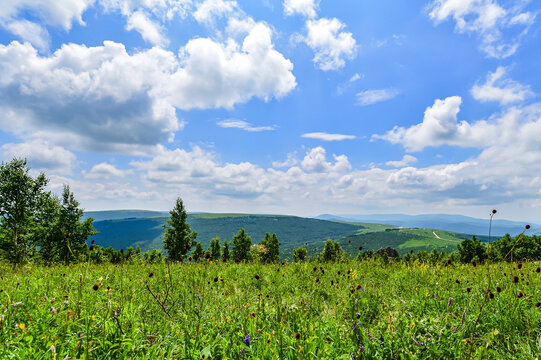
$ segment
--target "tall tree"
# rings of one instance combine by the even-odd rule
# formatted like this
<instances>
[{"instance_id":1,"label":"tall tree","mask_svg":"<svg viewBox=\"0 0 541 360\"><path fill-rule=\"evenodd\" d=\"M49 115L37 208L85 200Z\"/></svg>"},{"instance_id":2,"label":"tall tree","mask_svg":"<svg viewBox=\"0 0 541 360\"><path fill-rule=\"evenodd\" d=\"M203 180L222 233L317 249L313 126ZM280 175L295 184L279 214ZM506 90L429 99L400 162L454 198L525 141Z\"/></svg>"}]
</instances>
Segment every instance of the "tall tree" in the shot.
<instances>
[{"instance_id":1,"label":"tall tree","mask_svg":"<svg viewBox=\"0 0 541 360\"><path fill-rule=\"evenodd\" d=\"M200 242L195 242L195 248L192 252L192 256L194 261L197 262L203 258L204 252L202 245Z\"/></svg>"},{"instance_id":2,"label":"tall tree","mask_svg":"<svg viewBox=\"0 0 541 360\"><path fill-rule=\"evenodd\" d=\"M220 241L218 236L214 237L216 238L211 239L209 248L209 252L213 261L216 261L220 259L221 255Z\"/></svg>"},{"instance_id":3,"label":"tall tree","mask_svg":"<svg viewBox=\"0 0 541 360\"><path fill-rule=\"evenodd\" d=\"M305 261L307 253L307 252L306 248L300 247L294 249L292 256L294 262L301 262Z\"/></svg>"},{"instance_id":4,"label":"tall tree","mask_svg":"<svg viewBox=\"0 0 541 360\"><path fill-rule=\"evenodd\" d=\"M279 248L281 244L280 244L275 233L272 234L272 236L267 232L264 238L260 242L260 244L265 246L266 251L263 256L263 261L266 263L274 263L280 261Z\"/></svg>"},{"instance_id":5,"label":"tall tree","mask_svg":"<svg viewBox=\"0 0 541 360\"><path fill-rule=\"evenodd\" d=\"M229 245L227 241L228 240L225 240L223 246L222 254L222 258L224 262L229 261L230 257Z\"/></svg>"},{"instance_id":6,"label":"tall tree","mask_svg":"<svg viewBox=\"0 0 541 360\"><path fill-rule=\"evenodd\" d=\"M1 247L8 256L10 260L16 263L20 263L26 259L27 255L35 249L35 244L30 243L31 228L34 227L37 204L40 198L44 194L43 190L48 181L42 172L35 178L28 174L30 169L27 165L26 159L20 159L14 158L6 163L2 162L0 169L0 224L3 229L0 233L5 238L1 239Z\"/></svg>"},{"instance_id":7,"label":"tall tree","mask_svg":"<svg viewBox=\"0 0 541 360\"><path fill-rule=\"evenodd\" d=\"M197 236L197 232L192 232L190 226L187 222L187 214L182 200L179 196L176 201L175 207L170 212L170 218L164 226L165 234L164 232L163 248L167 251L169 259L172 261L182 261L193 245Z\"/></svg>"},{"instance_id":8,"label":"tall tree","mask_svg":"<svg viewBox=\"0 0 541 360\"><path fill-rule=\"evenodd\" d=\"M250 248L252 244L250 236L247 235L244 228L241 228L237 234L233 237L232 242L233 246L232 255L234 262L246 261L250 261Z\"/></svg>"}]
</instances>

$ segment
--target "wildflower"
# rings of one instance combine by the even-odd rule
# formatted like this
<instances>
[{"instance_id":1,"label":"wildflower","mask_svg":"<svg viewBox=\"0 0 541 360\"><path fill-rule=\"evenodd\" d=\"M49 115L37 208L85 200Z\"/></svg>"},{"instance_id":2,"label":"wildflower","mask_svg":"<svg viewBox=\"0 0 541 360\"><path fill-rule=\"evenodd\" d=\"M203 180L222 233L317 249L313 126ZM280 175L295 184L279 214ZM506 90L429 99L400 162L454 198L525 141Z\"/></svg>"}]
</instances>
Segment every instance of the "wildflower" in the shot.
<instances>
[{"instance_id":1,"label":"wildflower","mask_svg":"<svg viewBox=\"0 0 541 360\"><path fill-rule=\"evenodd\" d=\"M493 299L494 297L494 295L491 291L489 294L490 299Z\"/></svg>"},{"instance_id":2,"label":"wildflower","mask_svg":"<svg viewBox=\"0 0 541 360\"><path fill-rule=\"evenodd\" d=\"M319 278L315 278L315 282L318 283L319 282Z\"/></svg>"},{"instance_id":3,"label":"wildflower","mask_svg":"<svg viewBox=\"0 0 541 360\"><path fill-rule=\"evenodd\" d=\"M214 282L218 282L218 277L216 277L212 280L214 280Z\"/></svg>"},{"instance_id":4,"label":"wildflower","mask_svg":"<svg viewBox=\"0 0 541 360\"><path fill-rule=\"evenodd\" d=\"M192 261L192 257L191 256L187 259L191 262Z\"/></svg>"},{"instance_id":5,"label":"wildflower","mask_svg":"<svg viewBox=\"0 0 541 360\"><path fill-rule=\"evenodd\" d=\"M250 338L249 334L247 334L243 341L245 344L245 345L249 347L250 345Z\"/></svg>"},{"instance_id":6,"label":"wildflower","mask_svg":"<svg viewBox=\"0 0 541 360\"><path fill-rule=\"evenodd\" d=\"M498 286L496 289L499 294L501 292L501 288Z\"/></svg>"},{"instance_id":7,"label":"wildflower","mask_svg":"<svg viewBox=\"0 0 541 360\"><path fill-rule=\"evenodd\" d=\"M360 313L357 313L356 317L357 315L357 319L358 319L362 316L361 315Z\"/></svg>"},{"instance_id":8,"label":"wildflower","mask_svg":"<svg viewBox=\"0 0 541 360\"><path fill-rule=\"evenodd\" d=\"M536 307L541 309L541 304L539 301L537 304L536 302Z\"/></svg>"},{"instance_id":9,"label":"wildflower","mask_svg":"<svg viewBox=\"0 0 541 360\"><path fill-rule=\"evenodd\" d=\"M154 275L153 272L151 272L148 274L149 278L150 278Z\"/></svg>"},{"instance_id":10,"label":"wildflower","mask_svg":"<svg viewBox=\"0 0 541 360\"><path fill-rule=\"evenodd\" d=\"M56 313L57 311L54 307L50 307L49 310L50 311L53 313Z\"/></svg>"},{"instance_id":11,"label":"wildflower","mask_svg":"<svg viewBox=\"0 0 541 360\"><path fill-rule=\"evenodd\" d=\"M65 236L67 238L71 235L68 233L66 233Z\"/></svg>"},{"instance_id":12,"label":"wildflower","mask_svg":"<svg viewBox=\"0 0 541 360\"><path fill-rule=\"evenodd\" d=\"M296 340L299 340L301 337L301 335L298 331L295 335Z\"/></svg>"},{"instance_id":13,"label":"wildflower","mask_svg":"<svg viewBox=\"0 0 541 360\"><path fill-rule=\"evenodd\" d=\"M477 266L475 265L477 265L475 260L472 261L472 266L475 267Z\"/></svg>"},{"instance_id":14,"label":"wildflower","mask_svg":"<svg viewBox=\"0 0 541 360\"><path fill-rule=\"evenodd\" d=\"M124 249L121 249L120 252L122 255L124 253Z\"/></svg>"},{"instance_id":15,"label":"wildflower","mask_svg":"<svg viewBox=\"0 0 541 360\"><path fill-rule=\"evenodd\" d=\"M95 240L93 238L91 241L91 244L94 244L95 242Z\"/></svg>"},{"instance_id":16,"label":"wildflower","mask_svg":"<svg viewBox=\"0 0 541 360\"><path fill-rule=\"evenodd\" d=\"M513 278L513 282L516 283L518 283L519 279L517 276L514 276Z\"/></svg>"},{"instance_id":17,"label":"wildflower","mask_svg":"<svg viewBox=\"0 0 541 360\"><path fill-rule=\"evenodd\" d=\"M497 212L496 208L495 210L494 208L492 211L492 214L496 214Z\"/></svg>"},{"instance_id":18,"label":"wildflower","mask_svg":"<svg viewBox=\"0 0 541 360\"><path fill-rule=\"evenodd\" d=\"M20 323L17 325L20 330L24 330L25 329L25 325L24 323Z\"/></svg>"},{"instance_id":19,"label":"wildflower","mask_svg":"<svg viewBox=\"0 0 541 360\"><path fill-rule=\"evenodd\" d=\"M519 298L521 298L525 295L521 292L518 292L520 293L516 296Z\"/></svg>"},{"instance_id":20,"label":"wildflower","mask_svg":"<svg viewBox=\"0 0 541 360\"><path fill-rule=\"evenodd\" d=\"M530 229L530 225L528 223L525 227L526 230Z\"/></svg>"},{"instance_id":21,"label":"wildflower","mask_svg":"<svg viewBox=\"0 0 541 360\"><path fill-rule=\"evenodd\" d=\"M257 274L254 275L256 276L254 276L256 280L259 280L260 278L261 277Z\"/></svg>"},{"instance_id":22,"label":"wildflower","mask_svg":"<svg viewBox=\"0 0 541 360\"><path fill-rule=\"evenodd\" d=\"M541 268L539 267L537 267L536 272L539 273L541 272Z\"/></svg>"},{"instance_id":23,"label":"wildflower","mask_svg":"<svg viewBox=\"0 0 541 360\"><path fill-rule=\"evenodd\" d=\"M93 288L93 290L97 291L99 289L99 285L95 284L94 284L92 288Z\"/></svg>"},{"instance_id":24,"label":"wildflower","mask_svg":"<svg viewBox=\"0 0 541 360\"><path fill-rule=\"evenodd\" d=\"M106 291L108 292L112 291L111 290L110 286L107 286Z\"/></svg>"},{"instance_id":25,"label":"wildflower","mask_svg":"<svg viewBox=\"0 0 541 360\"><path fill-rule=\"evenodd\" d=\"M245 349L241 349L240 351L241 355L244 355L246 353Z\"/></svg>"},{"instance_id":26,"label":"wildflower","mask_svg":"<svg viewBox=\"0 0 541 360\"><path fill-rule=\"evenodd\" d=\"M522 268L522 263L519 262L517 265L517 268L520 269Z\"/></svg>"},{"instance_id":27,"label":"wildflower","mask_svg":"<svg viewBox=\"0 0 541 360\"><path fill-rule=\"evenodd\" d=\"M457 279L456 282L458 284L460 284L460 280Z\"/></svg>"},{"instance_id":28,"label":"wildflower","mask_svg":"<svg viewBox=\"0 0 541 360\"><path fill-rule=\"evenodd\" d=\"M361 245L359 248L359 251L362 251L363 247Z\"/></svg>"},{"instance_id":29,"label":"wildflower","mask_svg":"<svg viewBox=\"0 0 541 360\"><path fill-rule=\"evenodd\" d=\"M451 296L448 301L448 306L450 306L452 304L453 300L453 299Z\"/></svg>"},{"instance_id":30,"label":"wildflower","mask_svg":"<svg viewBox=\"0 0 541 360\"><path fill-rule=\"evenodd\" d=\"M91 245L89 248L90 251L93 251L94 249L94 245Z\"/></svg>"},{"instance_id":31,"label":"wildflower","mask_svg":"<svg viewBox=\"0 0 541 360\"><path fill-rule=\"evenodd\" d=\"M24 305L24 303L22 302L17 302L11 305L13 306L11 307L15 308L15 307Z\"/></svg>"}]
</instances>

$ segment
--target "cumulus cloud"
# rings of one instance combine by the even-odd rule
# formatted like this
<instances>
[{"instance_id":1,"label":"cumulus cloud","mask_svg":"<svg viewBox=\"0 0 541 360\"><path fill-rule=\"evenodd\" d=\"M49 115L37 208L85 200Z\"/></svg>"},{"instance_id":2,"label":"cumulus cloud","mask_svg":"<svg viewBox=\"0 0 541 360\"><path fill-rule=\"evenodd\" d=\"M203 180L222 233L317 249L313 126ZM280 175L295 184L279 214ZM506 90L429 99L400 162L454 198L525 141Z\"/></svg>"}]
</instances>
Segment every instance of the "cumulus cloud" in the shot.
<instances>
[{"instance_id":1,"label":"cumulus cloud","mask_svg":"<svg viewBox=\"0 0 541 360\"><path fill-rule=\"evenodd\" d=\"M474 85L471 91L472 96L477 100L484 102L495 101L499 102L502 105L524 101L525 99L534 95L529 86L523 85L518 82L511 79L507 76L507 68L499 66L495 72L491 72L487 75L485 83Z\"/></svg>"},{"instance_id":2,"label":"cumulus cloud","mask_svg":"<svg viewBox=\"0 0 541 360\"><path fill-rule=\"evenodd\" d=\"M122 44L106 41L103 46L91 47L73 44L64 45L51 56L39 56L31 45L14 42L9 45L0 45L0 108L4 115L0 120L4 130L20 135L47 138L68 146L100 151L132 152L134 148L153 146L173 139L174 133L183 127L176 115L176 109L232 108L236 104L245 102L254 96L267 100L284 96L296 86L291 62L273 48L270 29L262 23L256 23L244 37L241 45L230 39L225 45L206 38L200 38L189 41L178 56L166 50L155 48L129 54Z\"/></svg>"},{"instance_id":3,"label":"cumulus cloud","mask_svg":"<svg viewBox=\"0 0 541 360\"><path fill-rule=\"evenodd\" d=\"M429 146L452 145L466 147L484 147L492 143L502 136L502 132L508 131L513 132L513 128L516 124L516 117L514 112L510 112L497 122L489 122L481 120L471 124L465 121L458 122L457 117L462 100L459 96L453 96L443 100L437 99L432 107L428 107L425 111L424 115L423 122L406 129L406 128L396 126L384 135L374 135L372 139L383 139L395 144L399 143L403 145L407 151L419 151Z\"/></svg>"},{"instance_id":4,"label":"cumulus cloud","mask_svg":"<svg viewBox=\"0 0 541 360\"><path fill-rule=\"evenodd\" d=\"M88 179L108 179L114 177L124 177L133 172L130 170L121 170L111 164L103 162L95 165L87 172L83 170L83 176Z\"/></svg>"},{"instance_id":5,"label":"cumulus cloud","mask_svg":"<svg viewBox=\"0 0 541 360\"><path fill-rule=\"evenodd\" d=\"M46 25L60 27L67 31L70 30L74 22L84 25L82 17L83 12L93 5L96 0L66 0L62 1L54 0L3 0L0 6L0 25L25 41L31 42L35 46L42 51L47 51L49 44L49 35L45 27ZM40 24L21 18L27 13L40 20Z\"/></svg>"},{"instance_id":6,"label":"cumulus cloud","mask_svg":"<svg viewBox=\"0 0 541 360\"><path fill-rule=\"evenodd\" d=\"M302 167L306 170L312 172L320 173L325 172L343 172L351 170L351 166L346 155L333 155L335 162L334 164L327 162L326 157L326 150L321 147L317 147L310 150L306 155L301 163Z\"/></svg>"},{"instance_id":7,"label":"cumulus cloud","mask_svg":"<svg viewBox=\"0 0 541 360\"><path fill-rule=\"evenodd\" d=\"M36 170L49 171L53 171L60 174L71 174L74 165L76 161L76 156L72 152L43 140L33 140L28 142L18 143L11 143L5 144L0 147L0 152L4 159L14 157L27 159L29 165Z\"/></svg>"},{"instance_id":8,"label":"cumulus cloud","mask_svg":"<svg viewBox=\"0 0 541 360\"><path fill-rule=\"evenodd\" d=\"M321 132L315 132L313 133L306 133L301 135L301 137L306 138L316 139L326 141L334 141L351 140L356 138L355 136L351 135L337 134L333 134Z\"/></svg>"},{"instance_id":9,"label":"cumulus cloud","mask_svg":"<svg viewBox=\"0 0 541 360\"><path fill-rule=\"evenodd\" d=\"M399 91L395 89L374 89L372 90L368 90L360 92L356 94L357 100L357 104L361 106L365 106L392 99L399 94Z\"/></svg>"},{"instance_id":10,"label":"cumulus cloud","mask_svg":"<svg viewBox=\"0 0 541 360\"><path fill-rule=\"evenodd\" d=\"M228 120L223 120L218 122L217 125L224 128L236 128L244 130L250 132L255 132L268 131L275 130L275 126L262 126L258 127L251 124L243 120L227 119Z\"/></svg>"},{"instance_id":11,"label":"cumulus cloud","mask_svg":"<svg viewBox=\"0 0 541 360\"><path fill-rule=\"evenodd\" d=\"M308 20L306 23L307 34L298 38L304 42L314 51L315 55L313 61L320 69L325 71L332 70L337 70L345 66L345 61L356 58L357 45L352 33L343 31L346 25L336 18L330 19L323 18L315 20Z\"/></svg>"},{"instance_id":12,"label":"cumulus cloud","mask_svg":"<svg viewBox=\"0 0 541 360\"><path fill-rule=\"evenodd\" d=\"M283 4L284 8L284 14L289 15L299 14L304 16L308 18L312 18L316 17L316 10L318 7L320 1L312 0L284 0Z\"/></svg>"},{"instance_id":13,"label":"cumulus cloud","mask_svg":"<svg viewBox=\"0 0 541 360\"><path fill-rule=\"evenodd\" d=\"M477 33L481 40L481 50L485 52L488 56L498 58L505 58L514 54L519 46L521 38L526 34L529 28L535 20L535 16L529 12L523 12L523 7L527 2L520 3L508 9L503 8L496 0L434 0L428 7L428 15L436 25L451 18L455 21L455 28L457 32L464 33ZM519 35L505 36L508 30L512 30L517 27L522 31Z\"/></svg>"},{"instance_id":14,"label":"cumulus cloud","mask_svg":"<svg viewBox=\"0 0 541 360\"><path fill-rule=\"evenodd\" d=\"M389 166L400 168L400 167L404 167L412 163L417 162L418 159L411 155L408 154L404 155L402 159L398 161L387 161L385 164Z\"/></svg>"}]
</instances>

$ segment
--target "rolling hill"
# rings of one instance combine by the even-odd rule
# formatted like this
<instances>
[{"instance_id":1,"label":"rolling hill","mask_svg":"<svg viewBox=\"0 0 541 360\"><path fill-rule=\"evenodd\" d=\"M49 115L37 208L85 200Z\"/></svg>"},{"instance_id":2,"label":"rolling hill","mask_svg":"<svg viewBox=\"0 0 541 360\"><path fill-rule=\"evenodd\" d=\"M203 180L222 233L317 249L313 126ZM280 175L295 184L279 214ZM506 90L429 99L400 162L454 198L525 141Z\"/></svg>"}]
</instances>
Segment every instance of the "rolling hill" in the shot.
<instances>
[{"instance_id":1,"label":"rolling hill","mask_svg":"<svg viewBox=\"0 0 541 360\"><path fill-rule=\"evenodd\" d=\"M307 247L309 257L321 252L325 241L330 238L339 241L348 254L355 255L359 248L376 250L389 246L394 247L402 254L411 251L439 249L449 252L456 249L456 245L463 239L471 236L465 234L435 229L406 228L394 225L337 221L277 215L227 214L196 213L188 215L188 221L192 229L198 233L197 240L207 249L211 238L219 235L222 245L224 240L230 241L242 226L255 244L264 237L266 232L276 233L282 245L280 249L283 258L290 258L293 248L300 246ZM98 245L106 247L111 246L116 249L139 246L142 251L162 248L163 225L169 217L160 212L138 210L130 211L89 212L85 215L95 218L94 226L100 233L93 238Z\"/></svg>"}]
</instances>

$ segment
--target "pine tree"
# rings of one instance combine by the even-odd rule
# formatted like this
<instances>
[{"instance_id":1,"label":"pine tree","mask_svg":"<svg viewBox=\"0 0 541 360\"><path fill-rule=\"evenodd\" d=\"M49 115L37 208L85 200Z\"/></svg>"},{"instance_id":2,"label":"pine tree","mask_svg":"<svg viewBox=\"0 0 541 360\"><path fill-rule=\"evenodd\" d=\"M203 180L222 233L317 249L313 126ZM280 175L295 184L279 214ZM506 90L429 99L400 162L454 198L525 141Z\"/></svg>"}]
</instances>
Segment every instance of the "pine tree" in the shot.
<instances>
[{"instance_id":1,"label":"pine tree","mask_svg":"<svg viewBox=\"0 0 541 360\"><path fill-rule=\"evenodd\" d=\"M233 237L232 242L233 246L232 257L235 262L246 261L250 261L250 255L251 239L246 233L244 228L241 228L237 234Z\"/></svg>"},{"instance_id":2,"label":"pine tree","mask_svg":"<svg viewBox=\"0 0 541 360\"><path fill-rule=\"evenodd\" d=\"M275 233L272 234L272 236L267 232L264 238L260 242L260 244L265 246L266 251L263 256L263 261L266 263L272 263L279 262L280 258L279 251L280 242L279 242Z\"/></svg>"},{"instance_id":3,"label":"pine tree","mask_svg":"<svg viewBox=\"0 0 541 360\"><path fill-rule=\"evenodd\" d=\"M163 227L165 231L163 245L168 254L168 258L172 261L182 261L193 245L197 236L197 232L192 232L190 226L187 222L187 214L180 196L176 201L175 207L170 212L170 218Z\"/></svg>"},{"instance_id":4,"label":"pine tree","mask_svg":"<svg viewBox=\"0 0 541 360\"><path fill-rule=\"evenodd\" d=\"M226 239L224 242L222 253L222 258L224 262L225 262L229 261L230 257L229 245Z\"/></svg>"},{"instance_id":5,"label":"pine tree","mask_svg":"<svg viewBox=\"0 0 541 360\"><path fill-rule=\"evenodd\" d=\"M219 260L221 256L220 241L218 236L212 239L211 239L208 251L210 253L211 257L212 260L215 261Z\"/></svg>"},{"instance_id":6,"label":"pine tree","mask_svg":"<svg viewBox=\"0 0 541 360\"><path fill-rule=\"evenodd\" d=\"M204 251L201 243L199 242L195 242L195 248L192 253L192 257L195 262L196 262L202 259L204 254Z\"/></svg>"}]
</instances>

